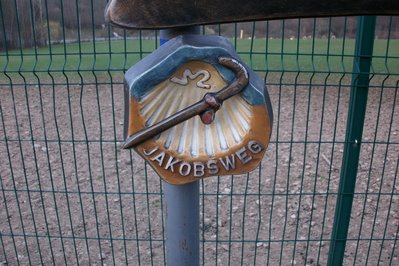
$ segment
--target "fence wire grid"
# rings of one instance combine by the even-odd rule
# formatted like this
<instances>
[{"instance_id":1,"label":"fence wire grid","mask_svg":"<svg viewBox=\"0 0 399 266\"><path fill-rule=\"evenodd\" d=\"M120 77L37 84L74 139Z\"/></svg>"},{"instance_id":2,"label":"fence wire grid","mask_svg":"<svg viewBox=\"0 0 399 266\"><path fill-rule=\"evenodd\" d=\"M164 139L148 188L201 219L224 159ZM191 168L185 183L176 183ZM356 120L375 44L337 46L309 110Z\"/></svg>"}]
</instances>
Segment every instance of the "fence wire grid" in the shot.
<instances>
[{"instance_id":1,"label":"fence wire grid","mask_svg":"<svg viewBox=\"0 0 399 266\"><path fill-rule=\"evenodd\" d=\"M398 167L399 163L399 21L397 17L342 17L298 19L204 26L203 34L227 36L245 62L264 78L273 105L274 121L271 143L259 168L245 175L212 177L200 181L200 256L202 265L324 265L342 259L345 265L398 265L399 209ZM106 3L55 0L31 1L0 1L0 265L34 264L107 264L158 265L165 264L165 210L161 179L135 152L121 149L123 138L123 72L158 47L159 33L155 31L126 31L104 24L102 11Z\"/></svg>"}]
</instances>

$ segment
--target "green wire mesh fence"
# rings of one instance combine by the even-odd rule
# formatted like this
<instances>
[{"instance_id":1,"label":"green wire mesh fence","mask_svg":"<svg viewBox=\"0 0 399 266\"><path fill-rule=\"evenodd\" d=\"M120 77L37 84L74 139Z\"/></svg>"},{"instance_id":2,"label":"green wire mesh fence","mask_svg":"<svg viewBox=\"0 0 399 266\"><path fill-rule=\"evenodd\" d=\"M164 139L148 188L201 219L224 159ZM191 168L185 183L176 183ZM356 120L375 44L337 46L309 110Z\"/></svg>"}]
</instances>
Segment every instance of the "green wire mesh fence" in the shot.
<instances>
[{"instance_id":1,"label":"green wire mesh fence","mask_svg":"<svg viewBox=\"0 0 399 266\"><path fill-rule=\"evenodd\" d=\"M399 183L398 178L399 156L399 19L395 17L337 18L300 19L205 26L203 34L219 34L230 38L240 55L259 75L264 76L273 105L275 120L270 146L260 168L246 175L214 177L201 181L201 264L237 265L294 264L322 265L342 261L346 265L397 265L399 253ZM108 264L158 265L165 263L165 213L161 180L136 153L120 149L123 138L123 73L132 65L158 47L158 33L154 31L126 31L105 25L103 13L106 2L49 0L0 1L0 265L29 264Z\"/></svg>"}]
</instances>

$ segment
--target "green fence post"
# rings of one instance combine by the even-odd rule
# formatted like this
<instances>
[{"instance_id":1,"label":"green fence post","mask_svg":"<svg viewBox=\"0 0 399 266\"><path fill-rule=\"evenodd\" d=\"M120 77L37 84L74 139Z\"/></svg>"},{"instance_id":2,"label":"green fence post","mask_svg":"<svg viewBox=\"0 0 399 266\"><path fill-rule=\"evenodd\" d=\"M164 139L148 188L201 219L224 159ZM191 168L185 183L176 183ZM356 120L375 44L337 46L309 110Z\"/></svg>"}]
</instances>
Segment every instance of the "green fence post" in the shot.
<instances>
[{"instance_id":1,"label":"green fence post","mask_svg":"<svg viewBox=\"0 0 399 266\"><path fill-rule=\"evenodd\" d=\"M356 37L356 44L354 54L353 72L346 133L342 167L336 205L335 215L331 238L328 261L328 265L342 265L343 261L347 236L349 225L356 180L359 161L359 157L367 102L369 82L369 77L373 50L376 16L363 16L358 18L358 25Z\"/></svg>"}]
</instances>

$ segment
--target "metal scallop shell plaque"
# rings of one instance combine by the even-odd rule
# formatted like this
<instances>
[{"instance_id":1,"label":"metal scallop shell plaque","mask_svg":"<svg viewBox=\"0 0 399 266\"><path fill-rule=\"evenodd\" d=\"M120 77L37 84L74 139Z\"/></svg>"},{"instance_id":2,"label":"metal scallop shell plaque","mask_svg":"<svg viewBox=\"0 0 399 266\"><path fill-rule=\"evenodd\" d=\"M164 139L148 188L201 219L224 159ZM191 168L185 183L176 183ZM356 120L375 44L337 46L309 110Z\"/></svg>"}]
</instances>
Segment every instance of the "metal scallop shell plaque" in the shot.
<instances>
[{"instance_id":1,"label":"metal scallop shell plaque","mask_svg":"<svg viewBox=\"0 0 399 266\"><path fill-rule=\"evenodd\" d=\"M208 176L239 174L249 172L258 166L263 157L270 140L272 121L272 111L269 98L262 80L242 62L227 39L216 36L205 36L187 35L172 39L128 70L125 76L125 148L134 148L153 168L165 181L174 184L185 184Z\"/></svg>"}]
</instances>

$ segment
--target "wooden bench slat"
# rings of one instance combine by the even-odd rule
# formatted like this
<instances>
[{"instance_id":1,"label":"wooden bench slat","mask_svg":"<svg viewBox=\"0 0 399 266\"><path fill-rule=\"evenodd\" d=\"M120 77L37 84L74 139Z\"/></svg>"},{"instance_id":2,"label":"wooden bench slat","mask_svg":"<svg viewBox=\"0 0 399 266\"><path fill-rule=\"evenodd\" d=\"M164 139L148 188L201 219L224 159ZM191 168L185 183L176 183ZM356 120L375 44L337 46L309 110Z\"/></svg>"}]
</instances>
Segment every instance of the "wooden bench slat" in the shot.
<instances>
[{"instance_id":1,"label":"wooden bench slat","mask_svg":"<svg viewBox=\"0 0 399 266\"><path fill-rule=\"evenodd\" d=\"M289 18L335 16L354 15L399 15L399 0L271 0L246 0L242 1L238 0L199 0L195 1L171 0L111 0L106 9L105 15L108 22L126 28L157 29L185 26L247 21Z\"/></svg>"}]
</instances>

